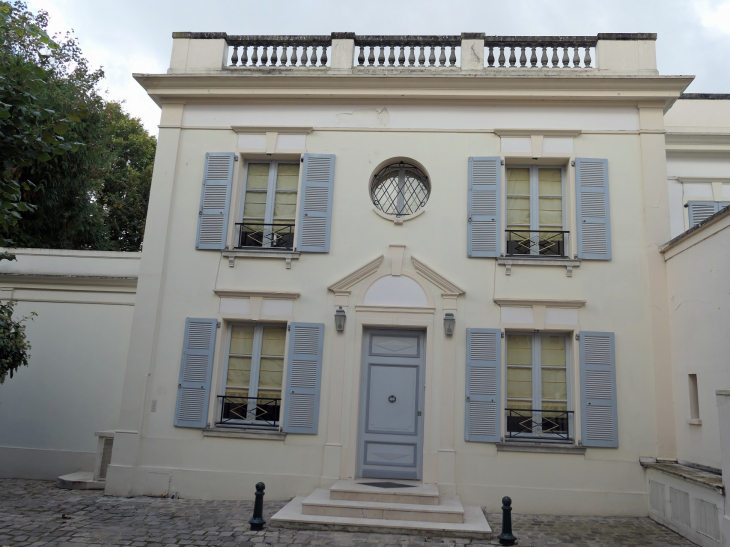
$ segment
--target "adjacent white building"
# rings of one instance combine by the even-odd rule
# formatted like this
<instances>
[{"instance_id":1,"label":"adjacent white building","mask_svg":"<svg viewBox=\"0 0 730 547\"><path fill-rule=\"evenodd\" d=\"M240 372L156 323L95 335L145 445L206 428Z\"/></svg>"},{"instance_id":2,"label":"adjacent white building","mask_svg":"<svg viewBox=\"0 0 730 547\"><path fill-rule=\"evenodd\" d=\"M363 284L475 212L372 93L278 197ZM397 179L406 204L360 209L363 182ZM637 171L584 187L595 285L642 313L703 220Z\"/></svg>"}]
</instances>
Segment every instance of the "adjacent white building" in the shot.
<instances>
[{"instance_id":1,"label":"adjacent white building","mask_svg":"<svg viewBox=\"0 0 730 547\"><path fill-rule=\"evenodd\" d=\"M250 498L256 482L265 481L268 500L297 497L277 520L284 525L328 522L343 525L367 508L362 503L399 503L359 481L418 481L410 509L388 506L402 518L477 534L489 529L477 507L498 510L502 496L510 495L521 513L588 515L647 515L672 521L671 488L657 462L714 471L722 466L713 389L730 386L723 333L727 334L727 277L712 247L727 248L720 209L730 200L728 96L681 95L693 78L658 74L652 34L607 34L594 37L372 37L345 33L306 37L261 37L176 33L168 73L134 75L163 111L143 252L135 277L136 297L131 325L95 339L99 344L129 342L125 360L98 390L114 394L92 406L119 409L114 426L99 418L79 428L66 419L76 404L54 417L71 436L88 436L73 449L90 455L94 430L114 429L113 453L106 474L106 493L118 495L169 495L213 499ZM678 515L684 528L718 544L724 495L715 487L698 525L696 509ZM32 425L25 434L0 440L2 458L12 459L48 438ZM0 390L0 410L21 405L6 398L12 385L23 395L33 391L29 371L45 370L44 361L37 361ZM13 475L48 476L40 459L32 472L16 466ZM80 330L67 334L86 352ZM676 237L704 220L690 235ZM31 267L23 256L17 268Z\"/></svg>"}]
</instances>

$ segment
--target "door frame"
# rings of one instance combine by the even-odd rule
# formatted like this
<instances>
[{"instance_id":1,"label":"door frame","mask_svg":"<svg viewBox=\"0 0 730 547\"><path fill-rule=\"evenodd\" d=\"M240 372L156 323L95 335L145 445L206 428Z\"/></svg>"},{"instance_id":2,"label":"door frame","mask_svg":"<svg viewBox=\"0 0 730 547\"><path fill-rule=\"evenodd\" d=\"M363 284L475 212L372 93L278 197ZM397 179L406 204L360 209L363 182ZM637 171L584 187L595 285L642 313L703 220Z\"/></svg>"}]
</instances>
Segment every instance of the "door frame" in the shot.
<instances>
[{"instance_id":1,"label":"door frame","mask_svg":"<svg viewBox=\"0 0 730 547\"><path fill-rule=\"evenodd\" d=\"M360 399L358 409L358 426L356 431L357 443L356 478L363 478L364 450L367 441L364 437L366 433L366 422L370 401L366 399L371 387L368 371L366 366L370 353L370 342L372 334L385 333L396 335L413 333L418 337L419 351L417 363L418 369L416 393L416 434L408 436L416 438L416 480L422 480L423 476L424 444L426 407L425 409L427 338L427 329L421 328L383 327L363 327L361 345L360 390ZM392 365L396 366L415 366L413 365ZM391 477L384 476L380 478L386 479ZM384 445L391 441L383 441Z\"/></svg>"}]
</instances>

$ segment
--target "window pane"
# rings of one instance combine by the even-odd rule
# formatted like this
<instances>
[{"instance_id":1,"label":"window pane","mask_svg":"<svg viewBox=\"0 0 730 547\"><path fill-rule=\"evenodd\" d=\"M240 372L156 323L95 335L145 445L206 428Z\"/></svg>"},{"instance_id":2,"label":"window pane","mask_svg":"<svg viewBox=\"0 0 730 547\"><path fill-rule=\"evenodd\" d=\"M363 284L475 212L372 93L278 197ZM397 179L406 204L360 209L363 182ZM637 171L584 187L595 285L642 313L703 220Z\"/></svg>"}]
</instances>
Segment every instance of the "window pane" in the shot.
<instances>
[{"instance_id":1,"label":"window pane","mask_svg":"<svg viewBox=\"0 0 730 547\"><path fill-rule=\"evenodd\" d=\"M266 198L267 194L264 192L255 192L247 191L245 197L243 218L250 218L254 217L261 218L265 218Z\"/></svg>"},{"instance_id":2,"label":"window pane","mask_svg":"<svg viewBox=\"0 0 730 547\"><path fill-rule=\"evenodd\" d=\"M507 397L509 398L532 399L532 368L507 368Z\"/></svg>"},{"instance_id":3,"label":"window pane","mask_svg":"<svg viewBox=\"0 0 730 547\"><path fill-rule=\"evenodd\" d=\"M507 180L507 194L511 194L530 195L530 170L526 168L512 168L506 170Z\"/></svg>"},{"instance_id":4,"label":"window pane","mask_svg":"<svg viewBox=\"0 0 730 547\"><path fill-rule=\"evenodd\" d=\"M507 365L515 365L532 366L532 336L528 335L507 335Z\"/></svg>"},{"instance_id":5,"label":"window pane","mask_svg":"<svg viewBox=\"0 0 730 547\"><path fill-rule=\"evenodd\" d=\"M507 409L520 409L518 410L531 409L533 404L529 401L520 401L508 400L507 405ZM522 416L527 417L531 417L533 413L513 413L511 417L517 417Z\"/></svg>"},{"instance_id":6,"label":"window pane","mask_svg":"<svg viewBox=\"0 0 730 547\"><path fill-rule=\"evenodd\" d=\"M548 400L567 400L566 375L566 370L548 369L542 368L542 398Z\"/></svg>"},{"instance_id":7,"label":"window pane","mask_svg":"<svg viewBox=\"0 0 730 547\"><path fill-rule=\"evenodd\" d=\"M285 193L277 192L275 197L274 212L274 219L281 218L293 219L295 216L297 195L294 193Z\"/></svg>"},{"instance_id":8,"label":"window pane","mask_svg":"<svg viewBox=\"0 0 730 547\"><path fill-rule=\"evenodd\" d=\"M539 221L541 225L545 225L562 226L562 198L549 198L541 197L539 200Z\"/></svg>"},{"instance_id":9,"label":"window pane","mask_svg":"<svg viewBox=\"0 0 730 547\"><path fill-rule=\"evenodd\" d=\"M538 179L539 195L543 196L547 195L556 196L562 196L562 190L561 169L538 169Z\"/></svg>"},{"instance_id":10,"label":"window pane","mask_svg":"<svg viewBox=\"0 0 730 547\"><path fill-rule=\"evenodd\" d=\"M566 367L566 340L564 336L560 335L556 336L541 336L541 362L542 366L559 367Z\"/></svg>"},{"instance_id":11,"label":"window pane","mask_svg":"<svg viewBox=\"0 0 730 547\"><path fill-rule=\"evenodd\" d=\"M228 397L248 397L248 390L246 389L239 389L235 388L231 389L232 388L226 388L225 392L225 396Z\"/></svg>"},{"instance_id":12,"label":"window pane","mask_svg":"<svg viewBox=\"0 0 730 547\"><path fill-rule=\"evenodd\" d=\"M530 226L530 198L523 198L507 197L507 224L510 225L521 224Z\"/></svg>"},{"instance_id":13,"label":"window pane","mask_svg":"<svg viewBox=\"0 0 730 547\"><path fill-rule=\"evenodd\" d=\"M262 397L260 389L273 388L280 389L282 385L283 371L283 359L261 358L261 367L259 375L259 397Z\"/></svg>"},{"instance_id":14,"label":"window pane","mask_svg":"<svg viewBox=\"0 0 730 547\"><path fill-rule=\"evenodd\" d=\"M251 357L229 357L228 370L226 385L245 387L249 386L251 365Z\"/></svg>"},{"instance_id":15,"label":"window pane","mask_svg":"<svg viewBox=\"0 0 730 547\"><path fill-rule=\"evenodd\" d=\"M281 394L280 390L259 390L258 394L258 398L261 399L271 398L272 399L281 399ZM259 408L265 411L269 409L274 406L272 401L265 401L259 400L258 403ZM274 420L278 419L278 413L273 418ZM260 418L266 419L266 416L259 415Z\"/></svg>"},{"instance_id":16,"label":"window pane","mask_svg":"<svg viewBox=\"0 0 730 547\"><path fill-rule=\"evenodd\" d=\"M266 163L258 164L260 163L251 163L248 167L246 186L247 189L261 189L266 190L268 187L268 181L270 164Z\"/></svg>"},{"instance_id":17,"label":"window pane","mask_svg":"<svg viewBox=\"0 0 730 547\"><path fill-rule=\"evenodd\" d=\"M230 354L249 355L253 353L253 347L254 325L232 325L231 335Z\"/></svg>"},{"instance_id":18,"label":"window pane","mask_svg":"<svg viewBox=\"0 0 730 547\"><path fill-rule=\"evenodd\" d=\"M297 190L299 171L299 164L278 164L276 190Z\"/></svg>"},{"instance_id":19,"label":"window pane","mask_svg":"<svg viewBox=\"0 0 730 547\"><path fill-rule=\"evenodd\" d=\"M263 332L263 338L261 355L269 356L284 356L284 350L286 335L286 326L279 327L264 327Z\"/></svg>"},{"instance_id":20,"label":"window pane","mask_svg":"<svg viewBox=\"0 0 730 547\"><path fill-rule=\"evenodd\" d=\"M542 411L567 411L567 402L559 402L543 401L542 406ZM543 413L543 416L547 418L554 416L549 413Z\"/></svg>"}]
</instances>

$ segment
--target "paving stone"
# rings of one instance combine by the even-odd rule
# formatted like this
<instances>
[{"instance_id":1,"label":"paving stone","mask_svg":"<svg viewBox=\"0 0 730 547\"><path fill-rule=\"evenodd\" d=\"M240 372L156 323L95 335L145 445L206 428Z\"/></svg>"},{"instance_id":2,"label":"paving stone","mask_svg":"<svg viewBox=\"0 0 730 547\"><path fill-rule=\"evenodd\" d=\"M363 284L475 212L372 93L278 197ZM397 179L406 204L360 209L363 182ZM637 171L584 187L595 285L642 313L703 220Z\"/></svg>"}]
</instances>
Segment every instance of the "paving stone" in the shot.
<instances>
[{"instance_id":1,"label":"paving stone","mask_svg":"<svg viewBox=\"0 0 730 547\"><path fill-rule=\"evenodd\" d=\"M58 489L52 481L0 479L0 546L69 547L108 545L139 547L205 546L210 547L263 547L267 546L304 547L368 547L372 545L428 547L434 545L461 547L485 547L499 544L496 537L501 528L501 514L489 514L488 519L495 533L494 539L477 541L450 538L335 531L306 531L272 528L259 532L251 532L247 523L253 511L253 501L215 501L156 498L117 498L103 495L100 491L70 491ZM513 514L513 530L520 547L640 547L689 546L693 544L669 530L646 518L533 516ZM272 515L285 505L287 501L267 501L264 505L264 519L268 521Z\"/></svg>"}]
</instances>

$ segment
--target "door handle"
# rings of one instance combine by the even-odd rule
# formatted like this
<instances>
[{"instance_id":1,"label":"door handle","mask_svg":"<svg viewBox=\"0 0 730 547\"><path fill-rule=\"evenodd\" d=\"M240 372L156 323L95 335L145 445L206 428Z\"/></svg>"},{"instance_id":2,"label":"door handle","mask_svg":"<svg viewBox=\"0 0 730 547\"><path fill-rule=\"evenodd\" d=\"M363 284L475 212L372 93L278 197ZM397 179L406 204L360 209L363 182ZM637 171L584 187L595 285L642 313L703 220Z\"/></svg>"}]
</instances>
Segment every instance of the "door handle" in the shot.
<instances>
[{"instance_id":1,"label":"door handle","mask_svg":"<svg viewBox=\"0 0 730 547\"><path fill-rule=\"evenodd\" d=\"M388 397L388 401L391 403L392 403L396 402L396 397L393 395L392 395Z\"/></svg>"}]
</instances>

